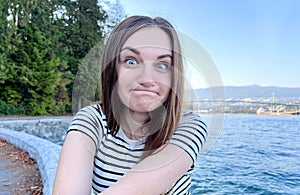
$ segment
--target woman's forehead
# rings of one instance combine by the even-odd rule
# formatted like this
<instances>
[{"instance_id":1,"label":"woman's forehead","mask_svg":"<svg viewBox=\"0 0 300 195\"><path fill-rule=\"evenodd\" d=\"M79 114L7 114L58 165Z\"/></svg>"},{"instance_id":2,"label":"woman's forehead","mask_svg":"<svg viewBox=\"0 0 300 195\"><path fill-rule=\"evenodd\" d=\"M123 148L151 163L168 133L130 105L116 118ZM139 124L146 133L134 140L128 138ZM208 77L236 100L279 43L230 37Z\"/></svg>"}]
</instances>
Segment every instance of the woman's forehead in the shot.
<instances>
[{"instance_id":1,"label":"woman's forehead","mask_svg":"<svg viewBox=\"0 0 300 195\"><path fill-rule=\"evenodd\" d=\"M172 58L172 52L169 48L165 48L151 45L143 45L145 46L131 47L123 47L120 54L123 55L129 55L134 54L140 56L156 56L154 57L161 56L167 56L171 58Z\"/></svg>"},{"instance_id":2,"label":"woman's forehead","mask_svg":"<svg viewBox=\"0 0 300 195\"><path fill-rule=\"evenodd\" d=\"M157 49L168 50L172 50L170 38L169 38L168 34L161 29L157 27L146 27L137 31L130 36L124 44L122 48L122 50L125 48L134 48L138 49L147 48Z\"/></svg>"}]
</instances>

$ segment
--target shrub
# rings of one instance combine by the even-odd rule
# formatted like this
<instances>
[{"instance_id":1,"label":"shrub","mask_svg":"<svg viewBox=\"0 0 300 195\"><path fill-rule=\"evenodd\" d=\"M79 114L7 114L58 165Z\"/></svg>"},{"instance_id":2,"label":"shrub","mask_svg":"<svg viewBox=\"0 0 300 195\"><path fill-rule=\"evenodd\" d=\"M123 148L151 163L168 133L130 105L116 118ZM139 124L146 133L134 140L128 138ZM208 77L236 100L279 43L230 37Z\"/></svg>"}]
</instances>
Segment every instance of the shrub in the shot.
<instances>
[{"instance_id":1,"label":"shrub","mask_svg":"<svg viewBox=\"0 0 300 195\"><path fill-rule=\"evenodd\" d=\"M1 100L0 101L0 115L23 115L25 114L25 110L23 106L15 106L11 104L5 102Z\"/></svg>"}]
</instances>

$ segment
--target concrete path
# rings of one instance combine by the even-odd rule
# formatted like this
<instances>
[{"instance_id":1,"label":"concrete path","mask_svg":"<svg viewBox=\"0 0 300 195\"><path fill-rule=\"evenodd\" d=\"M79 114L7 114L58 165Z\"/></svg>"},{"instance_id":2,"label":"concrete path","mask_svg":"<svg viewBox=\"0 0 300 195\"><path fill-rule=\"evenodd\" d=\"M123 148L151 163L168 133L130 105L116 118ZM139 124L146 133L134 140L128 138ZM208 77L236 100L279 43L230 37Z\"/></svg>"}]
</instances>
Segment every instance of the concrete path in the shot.
<instances>
[{"instance_id":1,"label":"concrete path","mask_svg":"<svg viewBox=\"0 0 300 195\"><path fill-rule=\"evenodd\" d=\"M42 185L41 177L39 171L38 166L35 161L30 158L27 153L6 142L5 140L0 139L0 195L19 194L42 194Z\"/></svg>"},{"instance_id":2,"label":"concrete path","mask_svg":"<svg viewBox=\"0 0 300 195\"><path fill-rule=\"evenodd\" d=\"M14 145L24 151L28 152L31 157L36 160L39 168L40 173L43 183L43 194L48 195L52 194L52 188L53 184L60 152L61 148L62 147L49 141L35 136L33 136L23 132L18 132L10 129L0 128L0 138L1 138ZM0 161L4 163L1 172L3 171L3 174L0 175L6 175L5 169L9 169L7 167L11 162L5 157L0 156ZM15 175L20 175L17 169L13 167L13 170L16 171L16 174L12 174L12 177L18 177ZM0 178L0 183L5 182L7 178ZM2 193L0 190L0 195L8 195L11 193ZM16 194L15 192L11 194ZM0 151L3 155L3 152Z\"/></svg>"}]
</instances>

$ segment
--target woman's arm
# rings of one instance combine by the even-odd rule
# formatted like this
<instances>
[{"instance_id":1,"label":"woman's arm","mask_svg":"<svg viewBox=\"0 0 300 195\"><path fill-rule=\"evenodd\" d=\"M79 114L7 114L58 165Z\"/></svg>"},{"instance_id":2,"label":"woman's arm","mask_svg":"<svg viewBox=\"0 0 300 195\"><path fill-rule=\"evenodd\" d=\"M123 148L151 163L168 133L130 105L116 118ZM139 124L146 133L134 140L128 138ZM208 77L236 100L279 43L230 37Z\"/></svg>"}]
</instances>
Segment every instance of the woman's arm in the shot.
<instances>
[{"instance_id":1,"label":"woman's arm","mask_svg":"<svg viewBox=\"0 0 300 195\"><path fill-rule=\"evenodd\" d=\"M61 152L58 166L57 173L55 179L53 191L53 195L66 195L70 194L74 195L79 194L77 195L91 194L92 179L93 167L93 162L95 150L95 145L93 141L86 135L80 132L74 131L70 131L67 135Z\"/></svg>"},{"instance_id":2,"label":"woman's arm","mask_svg":"<svg viewBox=\"0 0 300 195\"><path fill-rule=\"evenodd\" d=\"M147 157L130 170L115 184L102 193L112 195L127 194L163 194L188 171L196 160L199 153L206 139L207 133L207 128L198 115L191 113L186 113L182 117L178 127L170 140L169 144L162 146L162 148L158 149L156 153Z\"/></svg>"},{"instance_id":3,"label":"woman's arm","mask_svg":"<svg viewBox=\"0 0 300 195\"><path fill-rule=\"evenodd\" d=\"M156 153L147 157L126 173L119 181L100 194L118 195L127 194L135 195L136 194L159 194L164 193L171 188L173 184L183 176L191 166L194 163L190 155L178 146L171 144L167 144L161 149Z\"/></svg>"}]
</instances>

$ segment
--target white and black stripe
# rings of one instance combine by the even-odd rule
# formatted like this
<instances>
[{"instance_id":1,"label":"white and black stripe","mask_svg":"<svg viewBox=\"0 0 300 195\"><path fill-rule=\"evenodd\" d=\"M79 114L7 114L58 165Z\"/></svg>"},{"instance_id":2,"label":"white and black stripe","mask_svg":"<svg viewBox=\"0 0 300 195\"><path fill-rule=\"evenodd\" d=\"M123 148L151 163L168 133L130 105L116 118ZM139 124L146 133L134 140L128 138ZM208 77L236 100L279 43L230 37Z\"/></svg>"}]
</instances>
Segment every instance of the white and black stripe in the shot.
<instances>
[{"instance_id":1,"label":"white and black stripe","mask_svg":"<svg viewBox=\"0 0 300 195\"><path fill-rule=\"evenodd\" d=\"M100 192L107 188L117 181L122 176L138 162L144 150L144 145L146 138L139 140L131 140L127 138L121 128L115 136L114 136L109 133L106 119L101 109L100 105L95 105L86 107L79 111L74 118L70 126L68 131L73 131L75 130L83 133L89 136L95 144L97 149L94 160L93 181L93 185L92 187L95 193ZM192 158L195 163L198 154L203 146L207 135L206 126L201 120L199 116L193 113L189 113L183 115L181 120L169 143L179 146L187 152ZM189 194L189 189L191 185L191 174L193 170L193 165L173 186L168 192L180 195L185 194Z\"/></svg>"}]
</instances>

